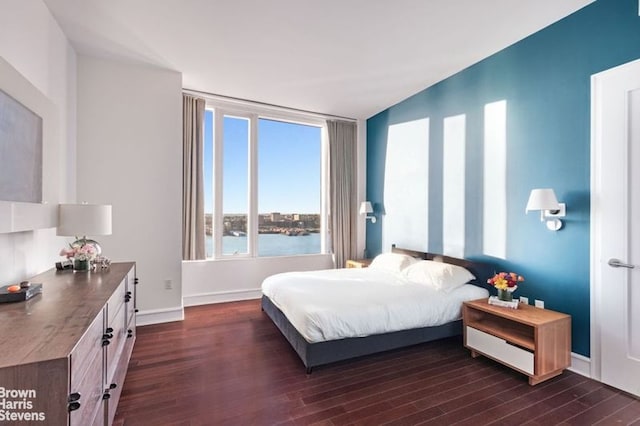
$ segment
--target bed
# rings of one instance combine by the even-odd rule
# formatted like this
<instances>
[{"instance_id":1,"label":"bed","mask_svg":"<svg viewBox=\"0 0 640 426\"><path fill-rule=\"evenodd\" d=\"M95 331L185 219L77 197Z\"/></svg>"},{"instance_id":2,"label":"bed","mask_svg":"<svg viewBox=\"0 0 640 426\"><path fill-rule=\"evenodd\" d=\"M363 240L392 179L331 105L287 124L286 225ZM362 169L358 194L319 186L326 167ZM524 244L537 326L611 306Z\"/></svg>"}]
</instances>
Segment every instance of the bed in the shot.
<instances>
[{"instance_id":1,"label":"bed","mask_svg":"<svg viewBox=\"0 0 640 426\"><path fill-rule=\"evenodd\" d=\"M308 374L316 366L462 334L460 314L462 302L488 296L486 280L493 274L493 268L489 265L468 260L398 248L394 246L391 255L382 255L376 258L372 268L283 273L268 277L262 284L262 309L289 342L304 364ZM427 272L428 277L424 278L425 270L433 267L456 271L456 280L461 283L451 288L415 284L423 280L433 282L434 276Z\"/></svg>"}]
</instances>

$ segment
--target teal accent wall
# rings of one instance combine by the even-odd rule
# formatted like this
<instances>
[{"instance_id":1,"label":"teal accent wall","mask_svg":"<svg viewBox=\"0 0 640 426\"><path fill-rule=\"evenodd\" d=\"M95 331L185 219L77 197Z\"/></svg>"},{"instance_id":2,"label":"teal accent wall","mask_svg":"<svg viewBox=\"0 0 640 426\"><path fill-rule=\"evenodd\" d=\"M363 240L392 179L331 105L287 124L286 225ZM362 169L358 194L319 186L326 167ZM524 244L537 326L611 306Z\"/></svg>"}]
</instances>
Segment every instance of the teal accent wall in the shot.
<instances>
[{"instance_id":1,"label":"teal accent wall","mask_svg":"<svg viewBox=\"0 0 640 426\"><path fill-rule=\"evenodd\" d=\"M429 251L442 251L442 156L443 118L460 114L466 114L466 198L465 257L494 262L497 270L514 271L525 276L526 281L515 294L544 300L547 308L564 312L572 316L572 351L585 356L590 356L590 83L591 75L640 57L640 20L637 0L599 0L546 28L441 82L370 118L367 122L367 199L373 202L379 213L383 207L385 159L388 129L390 125L430 117L429 206ZM507 228L508 234L506 259L493 259L482 254L483 113L485 104L503 99L507 101ZM548 231L540 222L536 211L526 216L524 212L530 189L543 187L554 188L560 202L566 202L567 212L563 229L557 232ZM381 221L375 224L367 223L367 252L372 256L381 252Z\"/></svg>"}]
</instances>

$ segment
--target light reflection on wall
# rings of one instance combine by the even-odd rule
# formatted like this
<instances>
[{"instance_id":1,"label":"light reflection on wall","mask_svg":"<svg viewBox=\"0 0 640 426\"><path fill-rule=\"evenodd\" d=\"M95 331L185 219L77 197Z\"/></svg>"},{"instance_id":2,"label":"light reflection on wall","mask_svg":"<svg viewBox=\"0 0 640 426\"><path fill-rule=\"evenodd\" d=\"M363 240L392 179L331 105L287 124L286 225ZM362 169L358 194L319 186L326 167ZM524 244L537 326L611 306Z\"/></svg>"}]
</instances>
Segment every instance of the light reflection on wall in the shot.
<instances>
[{"instance_id":1,"label":"light reflection on wall","mask_svg":"<svg viewBox=\"0 0 640 426\"><path fill-rule=\"evenodd\" d=\"M506 185L506 124L507 104L506 99L484 105L484 143L483 210L483 253L490 256L505 259L506 255L507 204Z\"/></svg>"},{"instance_id":2,"label":"light reflection on wall","mask_svg":"<svg viewBox=\"0 0 640 426\"><path fill-rule=\"evenodd\" d=\"M382 251L389 251L392 244L417 250L428 250L428 206L429 144L429 118L417 120L393 125L389 127L388 132L384 185L384 214L381 221L382 231Z\"/></svg>"},{"instance_id":3,"label":"light reflection on wall","mask_svg":"<svg viewBox=\"0 0 640 426\"><path fill-rule=\"evenodd\" d=\"M445 118L443 124L443 225L442 229L443 235L443 250L444 254L457 257L464 257L465 245L465 146L466 117L464 114Z\"/></svg>"}]
</instances>

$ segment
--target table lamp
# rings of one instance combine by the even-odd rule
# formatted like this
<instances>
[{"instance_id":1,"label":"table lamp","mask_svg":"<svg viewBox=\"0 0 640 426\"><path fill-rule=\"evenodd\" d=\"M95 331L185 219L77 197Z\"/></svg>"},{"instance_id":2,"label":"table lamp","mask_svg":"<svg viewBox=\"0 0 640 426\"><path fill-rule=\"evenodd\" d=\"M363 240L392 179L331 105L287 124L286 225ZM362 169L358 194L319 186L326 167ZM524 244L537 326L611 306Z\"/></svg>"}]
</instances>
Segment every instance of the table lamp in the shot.
<instances>
[{"instance_id":1,"label":"table lamp","mask_svg":"<svg viewBox=\"0 0 640 426\"><path fill-rule=\"evenodd\" d=\"M73 236L77 238L72 245L78 245L82 246L88 244L93 245L96 250L96 254L100 255L102 251L98 242L92 239L88 239L87 236L111 235L112 231L112 205L100 205L81 203L83 204L60 204L59 207L58 223L56 235L61 236Z\"/></svg>"}]
</instances>

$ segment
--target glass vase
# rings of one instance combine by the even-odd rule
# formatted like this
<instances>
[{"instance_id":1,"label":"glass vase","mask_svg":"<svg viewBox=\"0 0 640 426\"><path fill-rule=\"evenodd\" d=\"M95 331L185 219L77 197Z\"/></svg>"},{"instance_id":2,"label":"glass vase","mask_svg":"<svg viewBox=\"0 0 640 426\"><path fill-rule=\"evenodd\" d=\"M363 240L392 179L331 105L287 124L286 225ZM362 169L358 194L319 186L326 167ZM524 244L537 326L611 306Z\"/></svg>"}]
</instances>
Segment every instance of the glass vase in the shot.
<instances>
[{"instance_id":1,"label":"glass vase","mask_svg":"<svg viewBox=\"0 0 640 426\"><path fill-rule=\"evenodd\" d=\"M498 299L504 301L511 301L513 300L512 293L511 291L498 289L497 292Z\"/></svg>"},{"instance_id":2,"label":"glass vase","mask_svg":"<svg viewBox=\"0 0 640 426\"><path fill-rule=\"evenodd\" d=\"M73 262L73 267L74 271L89 271L90 267L90 263L89 260L81 260L75 259Z\"/></svg>"}]
</instances>

